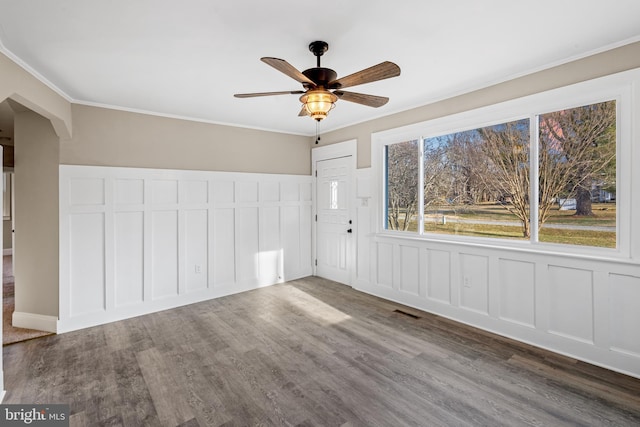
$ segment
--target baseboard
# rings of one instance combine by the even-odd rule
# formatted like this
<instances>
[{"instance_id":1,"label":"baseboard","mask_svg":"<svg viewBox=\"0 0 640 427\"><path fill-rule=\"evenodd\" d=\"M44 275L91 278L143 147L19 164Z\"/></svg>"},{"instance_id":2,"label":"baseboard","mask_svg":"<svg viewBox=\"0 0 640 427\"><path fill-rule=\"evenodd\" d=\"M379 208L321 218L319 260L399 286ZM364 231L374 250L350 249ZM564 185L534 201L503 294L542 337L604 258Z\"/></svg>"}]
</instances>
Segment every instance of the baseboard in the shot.
<instances>
[{"instance_id":1,"label":"baseboard","mask_svg":"<svg viewBox=\"0 0 640 427\"><path fill-rule=\"evenodd\" d=\"M12 255L13 250L11 249L13 248L6 248L8 249L3 249L3 256L10 255Z\"/></svg>"},{"instance_id":2,"label":"baseboard","mask_svg":"<svg viewBox=\"0 0 640 427\"><path fill-rule=\"evenodd\" d=\"M57 331L57 326L58 318L54 316L50 316L14 311L12 319L12 323L13 327L32 329L56 333Z\"/></svg>"}]
</instances>

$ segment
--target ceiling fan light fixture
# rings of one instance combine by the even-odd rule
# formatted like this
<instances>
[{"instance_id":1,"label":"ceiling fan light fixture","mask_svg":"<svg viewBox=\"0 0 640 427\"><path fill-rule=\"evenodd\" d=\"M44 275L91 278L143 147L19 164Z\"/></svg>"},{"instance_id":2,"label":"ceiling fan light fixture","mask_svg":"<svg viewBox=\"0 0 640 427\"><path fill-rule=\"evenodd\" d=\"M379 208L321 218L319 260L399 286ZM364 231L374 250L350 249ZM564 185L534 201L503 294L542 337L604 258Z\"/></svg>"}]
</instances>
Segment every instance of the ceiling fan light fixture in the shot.
<instances>
[{"instance_id":1,"label":"ceiling fan light fixture","mask_svg":"<svg viewBox=\"0 0 640 427\"><path fill-rule=\"evenodd\" d=\"M308 114L311 118L317 121L321 121L322 119L326 118L330 110L334 107L338 97L332 93L324 89L313 89L308 91L299 98Z\"/></svg>"}]
</instances>

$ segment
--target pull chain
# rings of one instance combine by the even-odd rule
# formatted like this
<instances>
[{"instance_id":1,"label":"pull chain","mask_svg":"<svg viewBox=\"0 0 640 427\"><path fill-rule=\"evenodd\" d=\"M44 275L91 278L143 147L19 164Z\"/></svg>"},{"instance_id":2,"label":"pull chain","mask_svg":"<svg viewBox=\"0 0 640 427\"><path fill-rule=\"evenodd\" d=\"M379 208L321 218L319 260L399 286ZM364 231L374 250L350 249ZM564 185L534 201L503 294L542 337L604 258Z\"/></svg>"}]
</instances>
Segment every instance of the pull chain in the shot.
<instances>
[{"instance_id":1,"label":"pull chain","mask_svg":"<svg viewBox=\"0 0 640 427\"><path fill-rule=\"evenodd\" d=\"M319 131L320 121L316 121L316 139L315 144L317 145L319 142L321 138L320 137Z\"/></svg>"}]
</instances>

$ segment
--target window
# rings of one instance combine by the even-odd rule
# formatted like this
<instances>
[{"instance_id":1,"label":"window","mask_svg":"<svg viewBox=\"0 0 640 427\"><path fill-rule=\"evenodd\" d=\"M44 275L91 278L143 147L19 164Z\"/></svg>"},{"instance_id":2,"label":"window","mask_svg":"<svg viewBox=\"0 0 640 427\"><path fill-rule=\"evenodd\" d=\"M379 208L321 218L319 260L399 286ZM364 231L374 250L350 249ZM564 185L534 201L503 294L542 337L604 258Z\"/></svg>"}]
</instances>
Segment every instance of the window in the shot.
<instances>
[{"instance_id":1,"label":"window","mask_svg":"<svg viewBox=\"0 0 640 427\"><path fill-rule=\"evenodd\" d=\"M540 227L539 240L543 242L565 243L601 247L616 247L616 101L609 101L539 115L539 163L538 172L539 206L538 222Z\"/></svg>"},{"instance_id":2,"label":"window","mask_svg":"<svg viewBox=\"0 0 640 427\"><path fill-rule=\"evenodd\" d=\"M386 147L386 218L387 216L386 227L392 230L409 231L416 231L418 218L419 174L418 140L413 140L394 144Z\"/></svg>"},{"instance_id":3,"label":"window","mask_svg":"<svg viewBox=\"0 0 640 427\"><path fill-rule=\"evenodd\" d=\"M632 92L629 77L610 77L616 84L607 84L605 78L481 109L375 134L373 140L382 156L373 158L372 164L382 166L382 228L392 233L454 239L484 238L484 244L491 241L522 242L544 245L570 245L574 248L616 249L626 253L629 249L631 194L629 190L631 157L630 126ZM631 72L631 81L640 80L640 72Z\"/></svg>"},{"instance_id":4,"label":"window","mask_svg":"<svg viewBox=\"0 0 640 427\"><path fill-rule=\"evenodd\" d=\"M424 179L424 232L500 238L516 238L530 235L529 229L529 119L521 120L423 139Z\"/></svg>"}]
</instances>

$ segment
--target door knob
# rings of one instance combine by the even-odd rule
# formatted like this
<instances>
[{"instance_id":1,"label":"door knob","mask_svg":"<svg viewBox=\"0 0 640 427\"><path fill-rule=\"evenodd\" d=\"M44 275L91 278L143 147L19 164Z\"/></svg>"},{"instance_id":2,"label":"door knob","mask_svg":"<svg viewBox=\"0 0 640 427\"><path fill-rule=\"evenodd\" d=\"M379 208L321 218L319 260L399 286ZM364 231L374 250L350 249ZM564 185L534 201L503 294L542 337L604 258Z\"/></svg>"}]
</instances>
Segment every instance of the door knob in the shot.
<instances>
[{"instance_id":1,"label":"door knob","mask_svg":"<svg viewBox=\"0 0 640 427\"><path fill-rule=\"evenodd\" d=\"M352 229L351 228L347 230L347 233L352 233Z\"/></svg>"}]
</instances>

